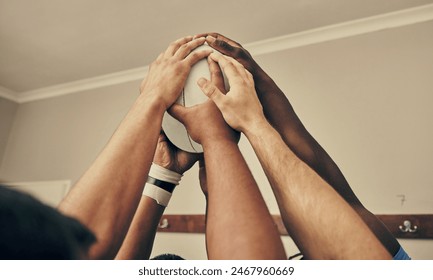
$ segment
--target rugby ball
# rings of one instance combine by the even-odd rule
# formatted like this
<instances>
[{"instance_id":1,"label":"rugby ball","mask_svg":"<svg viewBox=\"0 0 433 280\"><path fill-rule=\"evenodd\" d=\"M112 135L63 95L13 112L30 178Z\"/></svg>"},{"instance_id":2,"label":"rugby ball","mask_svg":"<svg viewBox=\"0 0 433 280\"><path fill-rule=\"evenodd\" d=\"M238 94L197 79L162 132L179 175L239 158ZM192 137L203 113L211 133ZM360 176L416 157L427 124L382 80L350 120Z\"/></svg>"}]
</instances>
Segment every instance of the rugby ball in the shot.
<instances>
[{"instance_id":1,"label":"rugby ball","mask_svg":"<svg viewBox=\"0 0 433 280\"><path fill-rule=\"evenodd\" d=\"M207 57L198 62L192 67L189 75L186 80L184 87L179 97L176 101L176 103L186 107L190 107L205 102L208 98L202 91L197 84L198 78L204 77L210 81L210 71L208 66ZM193 153L199 153L203 152L202 146L191 138L183 124L174 118L169 113L165 112L162 123L162 127L168 139L177 147L182 150ZM207 45L202 45L195 49L194 52L206 49L211 49L211 47ZM227 79L223 73L226 91L229 87ZM219 52L213 49L213 51L219 53Z\"/></svg>"}]
</instances>

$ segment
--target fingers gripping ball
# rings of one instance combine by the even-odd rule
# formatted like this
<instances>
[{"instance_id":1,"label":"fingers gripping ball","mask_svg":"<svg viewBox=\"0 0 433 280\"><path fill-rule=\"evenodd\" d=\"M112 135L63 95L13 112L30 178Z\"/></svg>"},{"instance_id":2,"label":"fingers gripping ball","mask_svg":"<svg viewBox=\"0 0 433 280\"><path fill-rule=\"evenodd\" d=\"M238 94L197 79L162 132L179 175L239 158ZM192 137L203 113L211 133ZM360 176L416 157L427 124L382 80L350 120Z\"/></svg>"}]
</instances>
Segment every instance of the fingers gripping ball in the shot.
<instances>
[{"instance_id":1,"label":"fingers gripping ball","mask_svg":"<svg viewBox=\"0 0 433 280\"><path fill-rule=\"evenodd\" d=\"M176 101L176 103L186 107L190 107L205 102L208 98L202 91L197 84L200 77L203 77L210 80L210 72L208 63L206 59L202 59L193 66L187 79L186 80L185 85L179 97ZM177 147L182 150L193 153L199 153L203 152L202 146L191 139L191 138L183 124L166 112L163 118L162 127L168 139ZM202 45L194 50L194 52L206 49L210 49L211 47L207 45ZM226 78L223 73L226 90L228 90L228 83ZM212 51L219 53L218 51L214 50Z\"/></svg>"}]
</instances>

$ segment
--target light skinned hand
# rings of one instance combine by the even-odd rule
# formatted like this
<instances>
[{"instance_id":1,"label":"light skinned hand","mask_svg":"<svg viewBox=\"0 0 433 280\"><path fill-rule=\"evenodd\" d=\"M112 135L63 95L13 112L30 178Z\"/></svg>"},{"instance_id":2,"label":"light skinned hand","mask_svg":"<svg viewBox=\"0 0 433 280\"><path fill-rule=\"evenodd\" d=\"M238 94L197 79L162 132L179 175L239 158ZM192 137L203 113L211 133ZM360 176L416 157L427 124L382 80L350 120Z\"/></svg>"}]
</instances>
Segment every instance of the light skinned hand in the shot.
<instances>
[{"instance_id":1,"label":"light skinned hand","mask_svg":"<svg viewBox=\"0 0 433 280\"><path fill-rule=\"evenodd\" d=\"M221 112L226 122L234 129L241 132L244 132L256 122L264 120L263 109L255 90L253 76L241 64L234 59L217 53L212 53L209 57L209 59L218 63L221 69L225 74L230 85L230 90L225 94L211 81L204 78L198 79L198 84L203 92L214 102Z\"/></svg>"},{"instance_id":2,"label":"light skinned hand","mask_svg":"<svg viewBox=\"0 0 433 280\"><path fill-rule=\"evenodd\" d=\"M165 109L171 106L179 96L192 66L200 60L208 56L213 50L203 50L195 52L191 52L206 41L204 37L194 39L191 35L172 42L166 50L158 56L156 60L150 65L148 73L142 82L140 88L140 92L163 102Z\"/></svg>"},{"instance_id":3,"label":"light skinned hand","mask_svg":"<svg viewBox=\"0 0 433 280\"><path fill-rule=\"evenodd\" d=\"M239 141L239 134L229 127L225 121L220 111L210 99L201 104L189 107L185 107L175 103L168 111L172 116L184 124L189 134L194 141L203 145L207 141L214 141L227 140L237 142ZM208 58L210 74L213 84L220 92L224 92L224 82L221 70L216 62Z\"/></svg>"}]
</instances>

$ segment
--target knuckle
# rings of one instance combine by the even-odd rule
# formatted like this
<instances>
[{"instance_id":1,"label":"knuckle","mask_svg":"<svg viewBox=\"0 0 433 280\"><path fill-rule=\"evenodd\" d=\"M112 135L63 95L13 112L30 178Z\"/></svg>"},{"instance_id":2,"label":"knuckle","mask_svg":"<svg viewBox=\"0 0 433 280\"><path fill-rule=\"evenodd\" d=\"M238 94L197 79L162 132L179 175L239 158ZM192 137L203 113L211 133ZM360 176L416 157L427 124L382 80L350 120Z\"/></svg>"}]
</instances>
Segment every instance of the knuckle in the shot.
<instances>
[{"instance_id":1,"label":"knuckle","mask_svg":"<svg viewBox=\"0 0 433 280\"><path fill-rule=\"evenodd\" d=\"M225 67L234 67L234 65L232 61L228 59L226 59L225 62Z\"/></svg>"},{"instance_id":2,"label":"knuckle","mask_svg":"<svg viewBox=\"0 0 433 280\"><path fill-rule=\"evenodd\" d=\"M196 60L200 58L200 53L198 52L194 52L190 53L190 56L192 60Z\"/></svg>"},{"instance_id":3,"label":"knuckle","mask_svg":"<svg viewBox=\"0 0 433 280\"><path fill-rule=\"evenodd\" d=\"M151 64L154 64L160 62L162 60L164 53L160 53L157 57L156 60Z\"/></svg>"},{"instance_id":4,"label":"knuckle","mask_svg":"<svg viewBox=\"0 0 433 280\"><path fill-rule=\"evenodd\" d=\"M220 68L218 67L212 67L212 69L210 69L211 75L218 76L222 75L222 72Z\"/></svg>"},{"instance_id":5,"label":"knuckle","mask_svg":"<svg viewBox=\"0 0 433 280\"><path fill-rule=\"evenodd\" d=\"M175 42L170 43L170 47L175 48L176 48L176 49L180 47L180 43L177 41L173 41Z\"/></svg>"},{"instance_id":6,"label":"knuckle","mask_svg":"<svg viewBox=\"0 0 433 280\"><path fill-rule=\"evenodd\" d=\"M244 87L248 87L249 85L248 81L243 79L241 82L241 86Z\"/></svg>"},{"instance_id":7,"label":"knuckle","mask_svg":"<svg viewBox=\"0 0 433 280\"><path fill-rule=\"evenodd\" d=\"M172 65L173 69L175 73L181 73L183 70L184 66L180 63L173 62Z\"/></svg>"},{"instance_id":8,"label":"knuckle","mask_svg":"<svg viewBox=\"0 0 433 280\"><path fill-rule=\"evenodd\" d=\"M253 80L253 75L251 73L251 71L250 73L247 69L246 71L247 75L250 80Z\"/></svg>"},{"instance_id":9,"label":"knuckle","mask_svg":"<svg viewBox=\"0 0 433 280\"><path fill-rule=\"evenodd\" d=\"M215 95L216 91L216 87L212 86L209 82L208 84L206 84L204 89L205 89L206 94L210 97L216 96Z\"/></svg>"},{"instance_id":10,"label":"knuckle","mask_svg":"<svg viewBox=\"0 0 433 280\"><path fill-rule=\"evenodd\" d=\"M239 57L241 59L246 59L248 58L248 54L247 53L244 49L240 48L236 48L235 52L238 58Z\"/></svg>"},{"instance_id":11,"label":"knuckle","mask_svg":"<svg viewBox=\"0 0 433 280\"><path fill-rule=\"evenodd\" d=\"M224 41L222 40L216 40L215 42L218 47L224 48L228 48L229 45Z\"/></svg>"},{"instance_id":12,"label":"knuckle","mask_svg":"<svg viewBox=\"0 0 433 280\"><path fill-rule=\"evenodd\" d=\"M244 53L242 49L238 48L233 48L233 53L235 56L236 57L244 57L245 54Z\"/></svg>"}]
</instances>

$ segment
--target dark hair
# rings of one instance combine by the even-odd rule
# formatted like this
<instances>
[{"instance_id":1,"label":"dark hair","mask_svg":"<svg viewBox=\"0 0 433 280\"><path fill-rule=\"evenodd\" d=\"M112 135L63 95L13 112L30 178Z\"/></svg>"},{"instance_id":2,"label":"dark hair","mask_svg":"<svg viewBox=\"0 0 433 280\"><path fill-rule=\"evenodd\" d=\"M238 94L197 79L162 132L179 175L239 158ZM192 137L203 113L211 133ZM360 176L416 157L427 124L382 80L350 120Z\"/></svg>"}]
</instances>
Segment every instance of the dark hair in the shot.
<instances>
[{"instance_id":1,"label":"dark hair","mask_svg":"<svg viewBox=\"0 0 433 280\"><path fill-rule=\"evenodd\" d=\"M156 257L151 258L151 260L183 260L185 259L177 255L173 254L166 253L168 254L163 254L155 256Z\"/></svg>"},{"instance_id":2,"label":"dark hair","mask_svg":"<svg viewBox=\"0 0 433 280\"><path fill-rule=\"evenodd\" d=\"M0 185L0 259L19 260L31 260L78 259L83 257L83 253L87 251L91 244L96 241L94 234L78 221L62 214L55 209L42 203L31 196Z\"/></svg>"}]
</instances>

